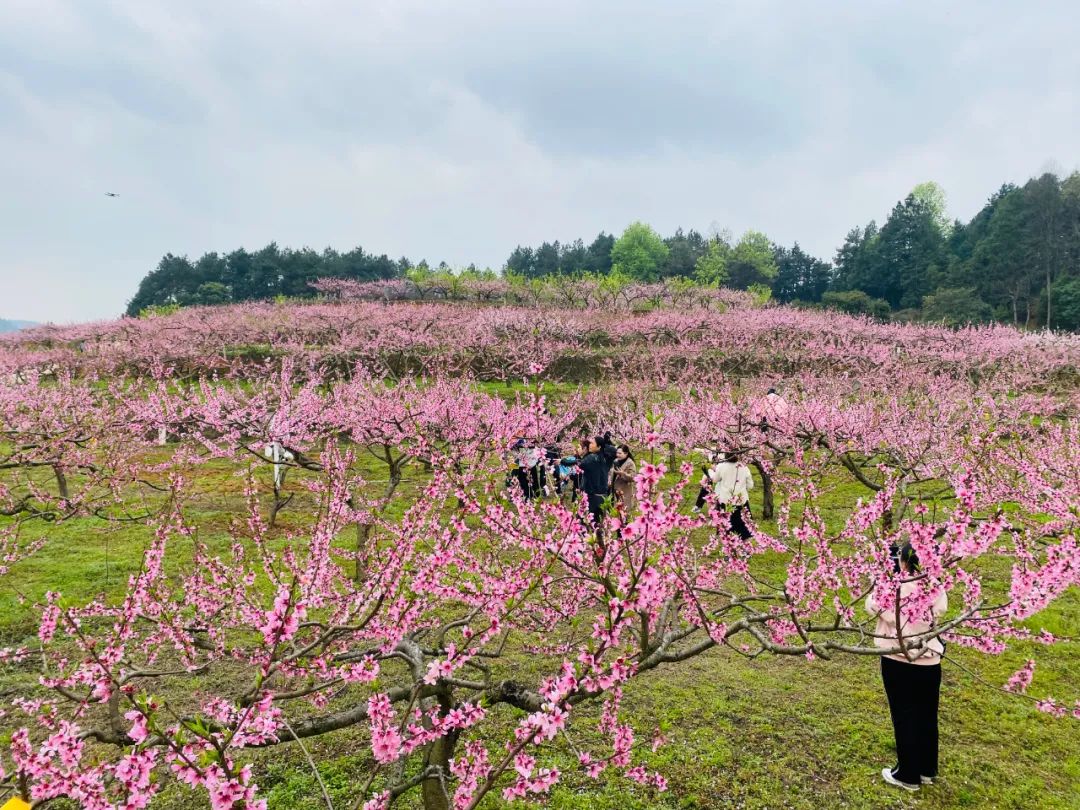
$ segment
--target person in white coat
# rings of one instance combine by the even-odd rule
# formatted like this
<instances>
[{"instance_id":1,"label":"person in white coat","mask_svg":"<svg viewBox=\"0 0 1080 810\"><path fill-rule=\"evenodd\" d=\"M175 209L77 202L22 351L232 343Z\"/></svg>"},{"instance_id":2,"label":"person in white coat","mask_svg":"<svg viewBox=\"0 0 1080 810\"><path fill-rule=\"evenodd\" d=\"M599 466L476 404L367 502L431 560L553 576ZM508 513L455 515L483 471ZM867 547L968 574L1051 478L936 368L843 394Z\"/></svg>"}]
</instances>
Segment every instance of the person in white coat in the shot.
<instances>
[{"instance_id":1,"label":"person in white coat","mask_svg":"<svg viewBox=\"0 0 1080 810\"><path fill-rule=\"evenodd\" d=\"M730 452L724 455L722 460L709 469L708 474L713 486L713 492L717 507L729 514L731 529L743 539L749 539L752 535L745 521L745 517L749 515L749 491L754 485L753 478L747 465L741 462L738 453Z\"/></svg>"}]
</instances>

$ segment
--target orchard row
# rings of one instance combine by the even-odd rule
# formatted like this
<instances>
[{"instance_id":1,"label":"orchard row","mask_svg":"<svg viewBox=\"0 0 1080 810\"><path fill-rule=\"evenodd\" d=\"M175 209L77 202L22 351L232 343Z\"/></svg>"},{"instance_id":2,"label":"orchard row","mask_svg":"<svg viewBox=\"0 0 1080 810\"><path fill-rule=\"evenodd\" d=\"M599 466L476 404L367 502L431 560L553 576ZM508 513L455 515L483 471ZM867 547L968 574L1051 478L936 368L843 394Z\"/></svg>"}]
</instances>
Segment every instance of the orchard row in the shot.
<instances>
[{"instance_id":1,"label":"orchard row","mask_svg":"<svg viewBox=\"0 0 1080 810\"><path fill-rule=\"evenodd\" d=\"M4 356L12 377L0 390L0 531L7 577L64 522L135 522L146 527L147 553L122 595L78 603L52 593L41 603L38 641L3 654L12 668L46 660L40 696L16 701L17 729L3 763L9 786L36 801L67 795L89 808L143 807L171 778L206 790L214 808L263 806L247 751L355 729L370 746L370 768L356 775L360 805L376 809L413 790L427 808L475 808L493 790L509 798L544 795L565 776L554 764L570 750L587 779L612 771L662 791L665 777L648 766L652 730L633 728L622 711L637 676L678 671L680 664L715 647L745 656L909 655L936 638L994 656L1015 645L1074 643L1039 631L1037 614L1080 582L1080 441L1076 391L1045 384L1077 357L1070 344L991 329L955 335L952 353L923 363L942 334L771 310L704 316L670 313L532 324L522 311L367 305L313 305L284 312L271 307L185 312L170 318L33 335ZM523 499L505 484L507 450L520 438L549 445L606 429L635 448L640 463L635 512L609 515L598 534L582 504ZM755 525L749 539L730 531L724 513L691 514L686 494L696 491L695 446L736 450L754 462L776 529ZM883 649L861 604L870 591L887 605L900 584L888 548L910 541L923 563L916 596L902 607L915 618L947 590L952 608L929 632ZM729 344L760 360L775 352L797 360L803 371L783 380L784 412L769 411L763 393L778 377L732 377L691 362L694 375L661 372L660 349L697 358ZM538 380L560 351L605 330L634 377L551 392ZM227 528L203 524L199 480L224 465L233 472L242 492ZM503 374L526 376L525 385L493 394L454 360L453 330L470 353L511 359ZM433 374L394 381L378 358L422 343ZM826 521L819 496L839 477L862 490L839 523ZM255 367L231 352L250 339L282 350L276 361ZM1035 695L1033 705L1066 716L1074 695ZM365 355L344 372L325 361L348 346ZM600 702L599 724L583 734L580 706ZM1032 681L1028 665L1006 686L1019 693Z\"/></svg>"}]
</instances>

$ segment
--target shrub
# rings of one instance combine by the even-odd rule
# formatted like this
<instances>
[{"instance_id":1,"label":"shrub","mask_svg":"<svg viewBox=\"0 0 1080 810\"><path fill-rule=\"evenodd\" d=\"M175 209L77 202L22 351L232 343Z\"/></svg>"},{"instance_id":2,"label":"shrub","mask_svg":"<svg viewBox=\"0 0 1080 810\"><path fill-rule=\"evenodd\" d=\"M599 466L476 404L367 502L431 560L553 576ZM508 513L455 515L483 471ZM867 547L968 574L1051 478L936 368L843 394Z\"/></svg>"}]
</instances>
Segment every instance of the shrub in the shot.
<instances>
[{"instance_id":1,"label":"shrub","mask_svg":"<svg viewBox=\"0 0 1080 810\"><path fill-rule=\"evenodd\" d=\"M979 298L974 288L939 288L936 292L923 298L922 307L923 320L941 323L948 326L960 326L975 323L986 323L992 316L992 309L986 302Z\"/></svg>"},{"instance_id":2,"label":"shrub","mask_svg":"<svg viewBox=\"0 0 1080 810\"><path fill-rule=\"evenodd\" d=\"M855 290L848 291L836 291L826 292L822 298L822 303L826 308L838 310L849 314L869 316L880 321L888 320L891 309L889 305L885 300L872 298L863 291Z\"/></svg>"},{"instance_id":3,"label":"shrub","mask_svg":"<svg viewBox=\"0 0 1080 810\"><path fill-rule=\"evenodd\" d=\"M138 312L138 317L142 319L172 315L181 309L180 304L153 305L145 307Z\"/></svg>"}]
</instances>

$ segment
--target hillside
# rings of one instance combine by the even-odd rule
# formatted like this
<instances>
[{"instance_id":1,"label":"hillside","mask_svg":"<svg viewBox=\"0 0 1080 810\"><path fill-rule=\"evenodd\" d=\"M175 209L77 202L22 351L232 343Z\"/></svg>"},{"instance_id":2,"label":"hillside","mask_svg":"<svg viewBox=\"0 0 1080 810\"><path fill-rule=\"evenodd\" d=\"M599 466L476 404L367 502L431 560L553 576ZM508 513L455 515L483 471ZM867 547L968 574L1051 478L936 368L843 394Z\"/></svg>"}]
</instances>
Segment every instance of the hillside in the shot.
<instances>
[{"instance_id":1,"label":"hillside","mask_svg":"<svg viewBox=\"0 0 1080 810\"><path fill-rule=\"evenodd\" d=\"M757 305L746 293L711 290L709 296L671 301L645 312L629 312L623 299L569 307L534 299L503 305L418 301L396 303L362 300L262 303L190 308L151 317L38 328L8 336L0 346L0 370L45 363L83 373L109 374L131 369L147 371L162 363L190 374L249 374L289 361L315 365L331 375L349 375L358 365L376 372L470 374L482 380L516 380L533 376L573 383L639 377L676 382L684 377L720 375L777 380L853 374L861 386L887 383L892 372L919 366L927 372L980 376L986 385L1000 371L1008 382L1020 373L1025 381L1066 382L1075 378L1080 361L1080 335L1044 335L997 325L956 329L918 324L884 324L862 316L776 305Z\"/></svg>"}]
</instances>

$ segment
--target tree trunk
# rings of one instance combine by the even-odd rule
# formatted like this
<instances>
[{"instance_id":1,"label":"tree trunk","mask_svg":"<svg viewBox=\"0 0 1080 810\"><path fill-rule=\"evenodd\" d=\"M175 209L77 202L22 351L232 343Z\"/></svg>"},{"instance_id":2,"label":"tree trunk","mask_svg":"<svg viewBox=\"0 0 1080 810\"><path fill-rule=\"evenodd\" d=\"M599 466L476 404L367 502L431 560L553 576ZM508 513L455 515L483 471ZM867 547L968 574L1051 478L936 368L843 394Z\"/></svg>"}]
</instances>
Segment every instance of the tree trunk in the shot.
<instances>
[{"instance_id":1,"label":"tree trunk","mask_svg":"<svg viewBox=\"0 0 1080 810\"><path fill-rule=\"evenodd\" d=\"M362 582L366 569L367 558L366 549L370 535L371 523L356 523L356 559L354 577L354 581L358 582Z\"/></svg>"},{"instance_id":2,"label":"tree trunk","mask_svg":"<svg viewBox=\"0 0 1080 810\"><path fill-rule=\"evenodd\" d=\"M421 784L421 793L424 810L451 810L452 804L447 787L447 778L450 773L450 763L460 733L456 730L434 740L427 749L424 760L425 770L433 766L440 769L440 774L424 780ZM437 696L440 716L445 717L454 707L449 693L441 693ZM429 721L425 718L425 726L429 725Z\"/></svg>"},{"instance_id":3,"label":"tree trunk","mask_svg":"<svg viewBox=\"0 0 1080 810\"><path fill-rule=\"evenodd\" d=\"M769 520L773 519L775 508L774 503L773 480L762 463L758 460L754 460L752 463L757 470L762 480L762 519Z\"/></svg>"},{"instance_id":4,"label":"tree trunk","mask_svg":"<svg viewBox=\"0 0 1080 810\"><path fill-rule=\"evenodd\" d=\"M274 494L274 498L268 524L268 528L273 529L276 525L276 519L280 510L286 506L292 498L292 494L286 497L282 498L279 489L275 487Z\"/></svg>"},{"instance_id":5,"label":"tree trunk","mask_svg":"<svg viewBox=\"0 0 1080 810\"><path fill-rule=\"evenodd\" d=\"M62 499L67 500L69 499L69 490L66 476L60 465L54 464L52 466L57 482L59 495Z\"/></svg>"},{"instance_id":6,"label":"tree trunk","mask_svg":"<svg viewBox=\"0 0 1080 810\"><path fill-rule=\"evenodd\" d=\"M436 766L442 769L443 778L436 777L428 778L421 783L421 792L424 810L451 810L452 805L445 784L445 777L450 773L449 768L454 746L453 735L447 735L437 739L432 743L427 756L426 766Z\"/></svg>"},{"instance_id":7,"label":"tree trunk","mask_svg":"<svg viewBox=\"0 0 1080 810\"><path fill-rule=\"evenodd\" d=\"M1046 271L1047 308L1046 329L1048 332L1051 328L1051 271L1049 266L1047 266Z\"/></svg>"},{"instance_id":8,"label":"tree trunk","mask_svg":"<svg viewBox=\"0 0 1080 810\"><path fill-rule=\"evenodd\" d=\"M273 494L274 496L269 519L268 525L270 529L275 528L276 518L281 505L279 489L275 484Z\"/></svg>"},{"instance_id":9,"label":"tree trunk","mask_svg":"<svg viewBox=\"0 0 1080 810\"><path fill-rule=\"evenodd\" d=\"M357 582L362 581L366 568L367 558L366 549L370 536L372 524L368 523L357 523L356 553L356 566L353 579ZM402 479L402 459L392 460L387 449L386 456L389 466L389 478L380 512L386 508Z\"/></svg>"}]
</instances>

